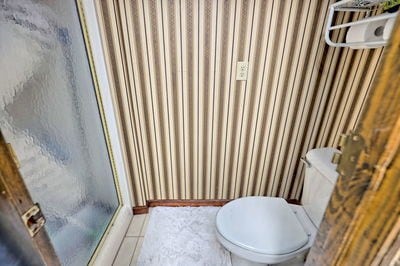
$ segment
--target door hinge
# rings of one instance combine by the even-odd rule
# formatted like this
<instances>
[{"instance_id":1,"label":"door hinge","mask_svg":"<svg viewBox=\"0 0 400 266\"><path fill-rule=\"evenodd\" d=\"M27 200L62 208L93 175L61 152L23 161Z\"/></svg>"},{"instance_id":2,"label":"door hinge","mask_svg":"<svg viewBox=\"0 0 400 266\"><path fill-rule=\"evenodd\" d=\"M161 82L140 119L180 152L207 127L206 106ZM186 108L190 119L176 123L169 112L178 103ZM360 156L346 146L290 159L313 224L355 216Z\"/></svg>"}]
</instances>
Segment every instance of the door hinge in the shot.
<instances>
[{"instance_id":1,"label":"door hinge","mask_svg":"<svg viewBox=\"0 0 400 266\"><path fill-rule=\"evenodd\" d=\"M34 237L40 230L44 225L46 221L38 203L35 203L32 207L21 216L25 226L27 229L31 237Z\"/></svg>"},{"instance_id":2,"label":"door hinge","mask_svg":"<svg viewBox=\"0 0 400 266\"><path fill-rule=\"evenodd\" d=\"M17 168L20 168L20 163L17 156L16 155L15 151L10 143L6 143L7 148L10 153L11 156L15 164L16 164Z\"/></svg>"},{"instance_id":3,"label":"door hinge","mask_svg":"<svg viewBox=\"0 0 400 266\"><path fill-rule=\"evenodd\" d=\"M352 131L348 134L343 134L340 136L339 145L341 148L341 154L335 154L333 158L333 162L338 164L337 170L341 176L352 176L356 168L357 162L360 155L362 151L365 147L365 142L362 136Z\"/></svg>"}]
</instances>

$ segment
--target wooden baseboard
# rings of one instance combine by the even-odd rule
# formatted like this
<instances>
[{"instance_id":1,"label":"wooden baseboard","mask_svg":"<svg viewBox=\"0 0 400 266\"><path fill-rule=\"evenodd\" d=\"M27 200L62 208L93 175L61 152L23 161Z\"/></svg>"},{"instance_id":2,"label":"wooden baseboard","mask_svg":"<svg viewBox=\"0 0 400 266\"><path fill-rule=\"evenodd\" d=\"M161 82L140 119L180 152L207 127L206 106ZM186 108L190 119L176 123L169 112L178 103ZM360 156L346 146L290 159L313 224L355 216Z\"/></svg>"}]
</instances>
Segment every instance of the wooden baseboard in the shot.
<instances>
[{"instance_id":1,"label":"wooden baseboard","mask_svg":"<svg viewBox=\"0 0 400 266\"><path fill-rule=\"evenodd\" d=\"M146 206L141 206L133 207L133 213L134 215L141 214L145 214L149 212L149 208L152 207L192 207L209 206L213 206L220 207L231 201L231 200L227 199L207 200L171 200L165 199L167 200L148 200ZM287 202L291 204L301 205L299 200L292 199L288 199Z\"/></svg>"},{"instance_id":2,"label":"wooden baseboard","mask_svg":"<svg viewBox=\"0 0 400 266\"><path fill-rule=\"evenodd\" d=\"M296 199L286 199L286 201L290 204L298 205L302 205L300 201Z\"/></svg>"},{"instance_id":3,"label":"wooden baseboard","mask_svg":"<svg viewBox=\"0 0 400 266\"><path fill-rule=\"evenodd\" d=\"M162 206L167 207L191 207L210 206L217 206L219 207L224 205L230 201L232 200L223 199L221 200L148 200L147 202L147 206L150 207Z\"/></svg>"},{"instance_id":4,"label":"wooden baseboard","mask_svg":"<svg viewBox=\"0 0 400 266\"><path fill-rule=\"evenodd\" d=\"M149 212L149 207L147 206L137 206L132 208L133 210L133 214L136 215L141 214L145 214Z\"/></svg>"},{"instance_id":5,"label":"wooden baseboard","mask_svg":"<svg viewBox=\"0 0 400 266\"><path fill-rule=\"evenodd\" d=\"M229 200L224 199L222 200L148 200L146 206L138 206L131 208L133 209L133 213L134 215L141 214L145 214L149 212L149 208L152 207L190 207L211 206L215 206L219 207L224 205L230 201L232 200Z\"/></svg>"}]
</instances>

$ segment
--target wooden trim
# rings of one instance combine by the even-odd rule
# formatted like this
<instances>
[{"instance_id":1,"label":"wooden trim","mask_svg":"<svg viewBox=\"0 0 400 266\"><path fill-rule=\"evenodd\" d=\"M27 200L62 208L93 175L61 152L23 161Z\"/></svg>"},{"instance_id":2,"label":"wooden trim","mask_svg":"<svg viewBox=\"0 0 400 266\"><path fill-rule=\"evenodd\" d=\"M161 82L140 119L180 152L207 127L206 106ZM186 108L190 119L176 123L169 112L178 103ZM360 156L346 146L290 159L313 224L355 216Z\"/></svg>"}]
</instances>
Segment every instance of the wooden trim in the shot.
<instances>
[{"instance_id":1,"label":"wooden trim","mask_svg":"<svg viewBox=\"0 0 400 266\"><path fill-rule=\"evenodd\" d=\"M286 201L290 204L298 205L302 205L300 200L294 199L286 199Z\"/></svg>"},{"instance_id":2,"label":"wooden trim","mask_svg":"<svg viewBox=\"0 0 400 266\"><path fill-rule=\"evenodd\" d=\"M192 207L211 206L220 207L232 200L225 199L221 200L171 200L165 199L167 200L148 200L146 206L137 206L132 208L133 210L133 215L149 213L148 212L150 207Z\"/></svg>"},{"instance_id":3,"label":"wooden trim","mask_svg":"<svg viewBox=\"0 0 400 266\"><path fill-rule=\"evenodd\" d=\"M132 208L133 212L134 215L147 214L149 211L149 207L147 206L137 206Z\"/></svg>"},{"instance_id":4,"label":"wooden trim","mask_svg":"<svg viewBox=\"0 0 400 266\"><path fill-rule=\"evenodd\" d=\"M210 206L214 206L219 207L224 205L230 201L232 200L224 199L222 200L148 200L147 202L147 206L150 207L162 206L165 207L191 207Z\"/></svg>"},{"instance_id":5,"label":"wooden trim","mask_svg":"<svg viewBox=\"0 0 400 266\"><path fill-rule=\"evenodd\" d=\"M220 207L226 204L232 200L230 199L216 199L212 200L148 200L146 206L137 206L132 208L134 215L149 213L149 208L154 207L192 207L211 206ZM293 199L287 199L286 201L290 204L301 205L300 201Z\"/></svg>"}]
</instances>

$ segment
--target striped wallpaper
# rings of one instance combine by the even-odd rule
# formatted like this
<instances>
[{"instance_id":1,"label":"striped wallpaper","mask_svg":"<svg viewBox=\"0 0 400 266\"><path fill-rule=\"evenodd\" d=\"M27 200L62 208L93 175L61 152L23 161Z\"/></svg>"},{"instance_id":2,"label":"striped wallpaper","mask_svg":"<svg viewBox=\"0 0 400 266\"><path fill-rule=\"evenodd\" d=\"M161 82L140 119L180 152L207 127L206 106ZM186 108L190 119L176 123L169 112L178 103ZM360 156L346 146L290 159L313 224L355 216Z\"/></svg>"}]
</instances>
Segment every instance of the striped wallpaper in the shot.
<instances>
[{"instance_id":1,"label":"striped wallpaper","mask_svg":"<svg viewBox=\"0 0 400 266\"><path fill-rule=\"evenodd\" d=\"M136 206L145 205L145 201L151 199L230 199L248 195L266 195L300 199L305 169L299 160L310 148L336 145L340 134L355 127L384 49L356 50L329 47L324 43L323 34L328 6L333 1L242 0L108 0L96 1L110 78L119 114L125 151L133 186ZM248 81L236 81L236 65L238 61L249 61ZM336 16L336 21L350 21L360 15L343 14ZM333 39L344 39L345 31L334 32Z\"/></svg>"}]
</instances>

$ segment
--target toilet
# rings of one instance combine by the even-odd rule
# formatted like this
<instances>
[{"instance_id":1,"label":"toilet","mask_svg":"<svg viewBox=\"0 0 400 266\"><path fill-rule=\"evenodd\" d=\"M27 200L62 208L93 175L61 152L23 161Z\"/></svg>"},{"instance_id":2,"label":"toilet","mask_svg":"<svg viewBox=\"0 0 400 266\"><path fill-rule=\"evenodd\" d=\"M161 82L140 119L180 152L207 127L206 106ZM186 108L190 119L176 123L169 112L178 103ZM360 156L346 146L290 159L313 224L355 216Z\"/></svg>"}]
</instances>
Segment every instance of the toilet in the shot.
<instances>
[{"instance_id":1,"label":"toilet","mask_svg":"<svg viewBox=\"0 0 400 266\"><path fill-rule=\"evenodd\" d=\"M302 200L302 206L287 203L283 198L269 197L245 197L234 200L223 206L218 212L216 218L216 229L218 241L231 252L232 266L257 266L273 264L284 265L303 265L305 257L313 243L338 176L336 169L337 165L331 162L334 153L338 153L338 150L331 148L310 149L304 160L306 166Z\"/></svg>"}]
</instances>

